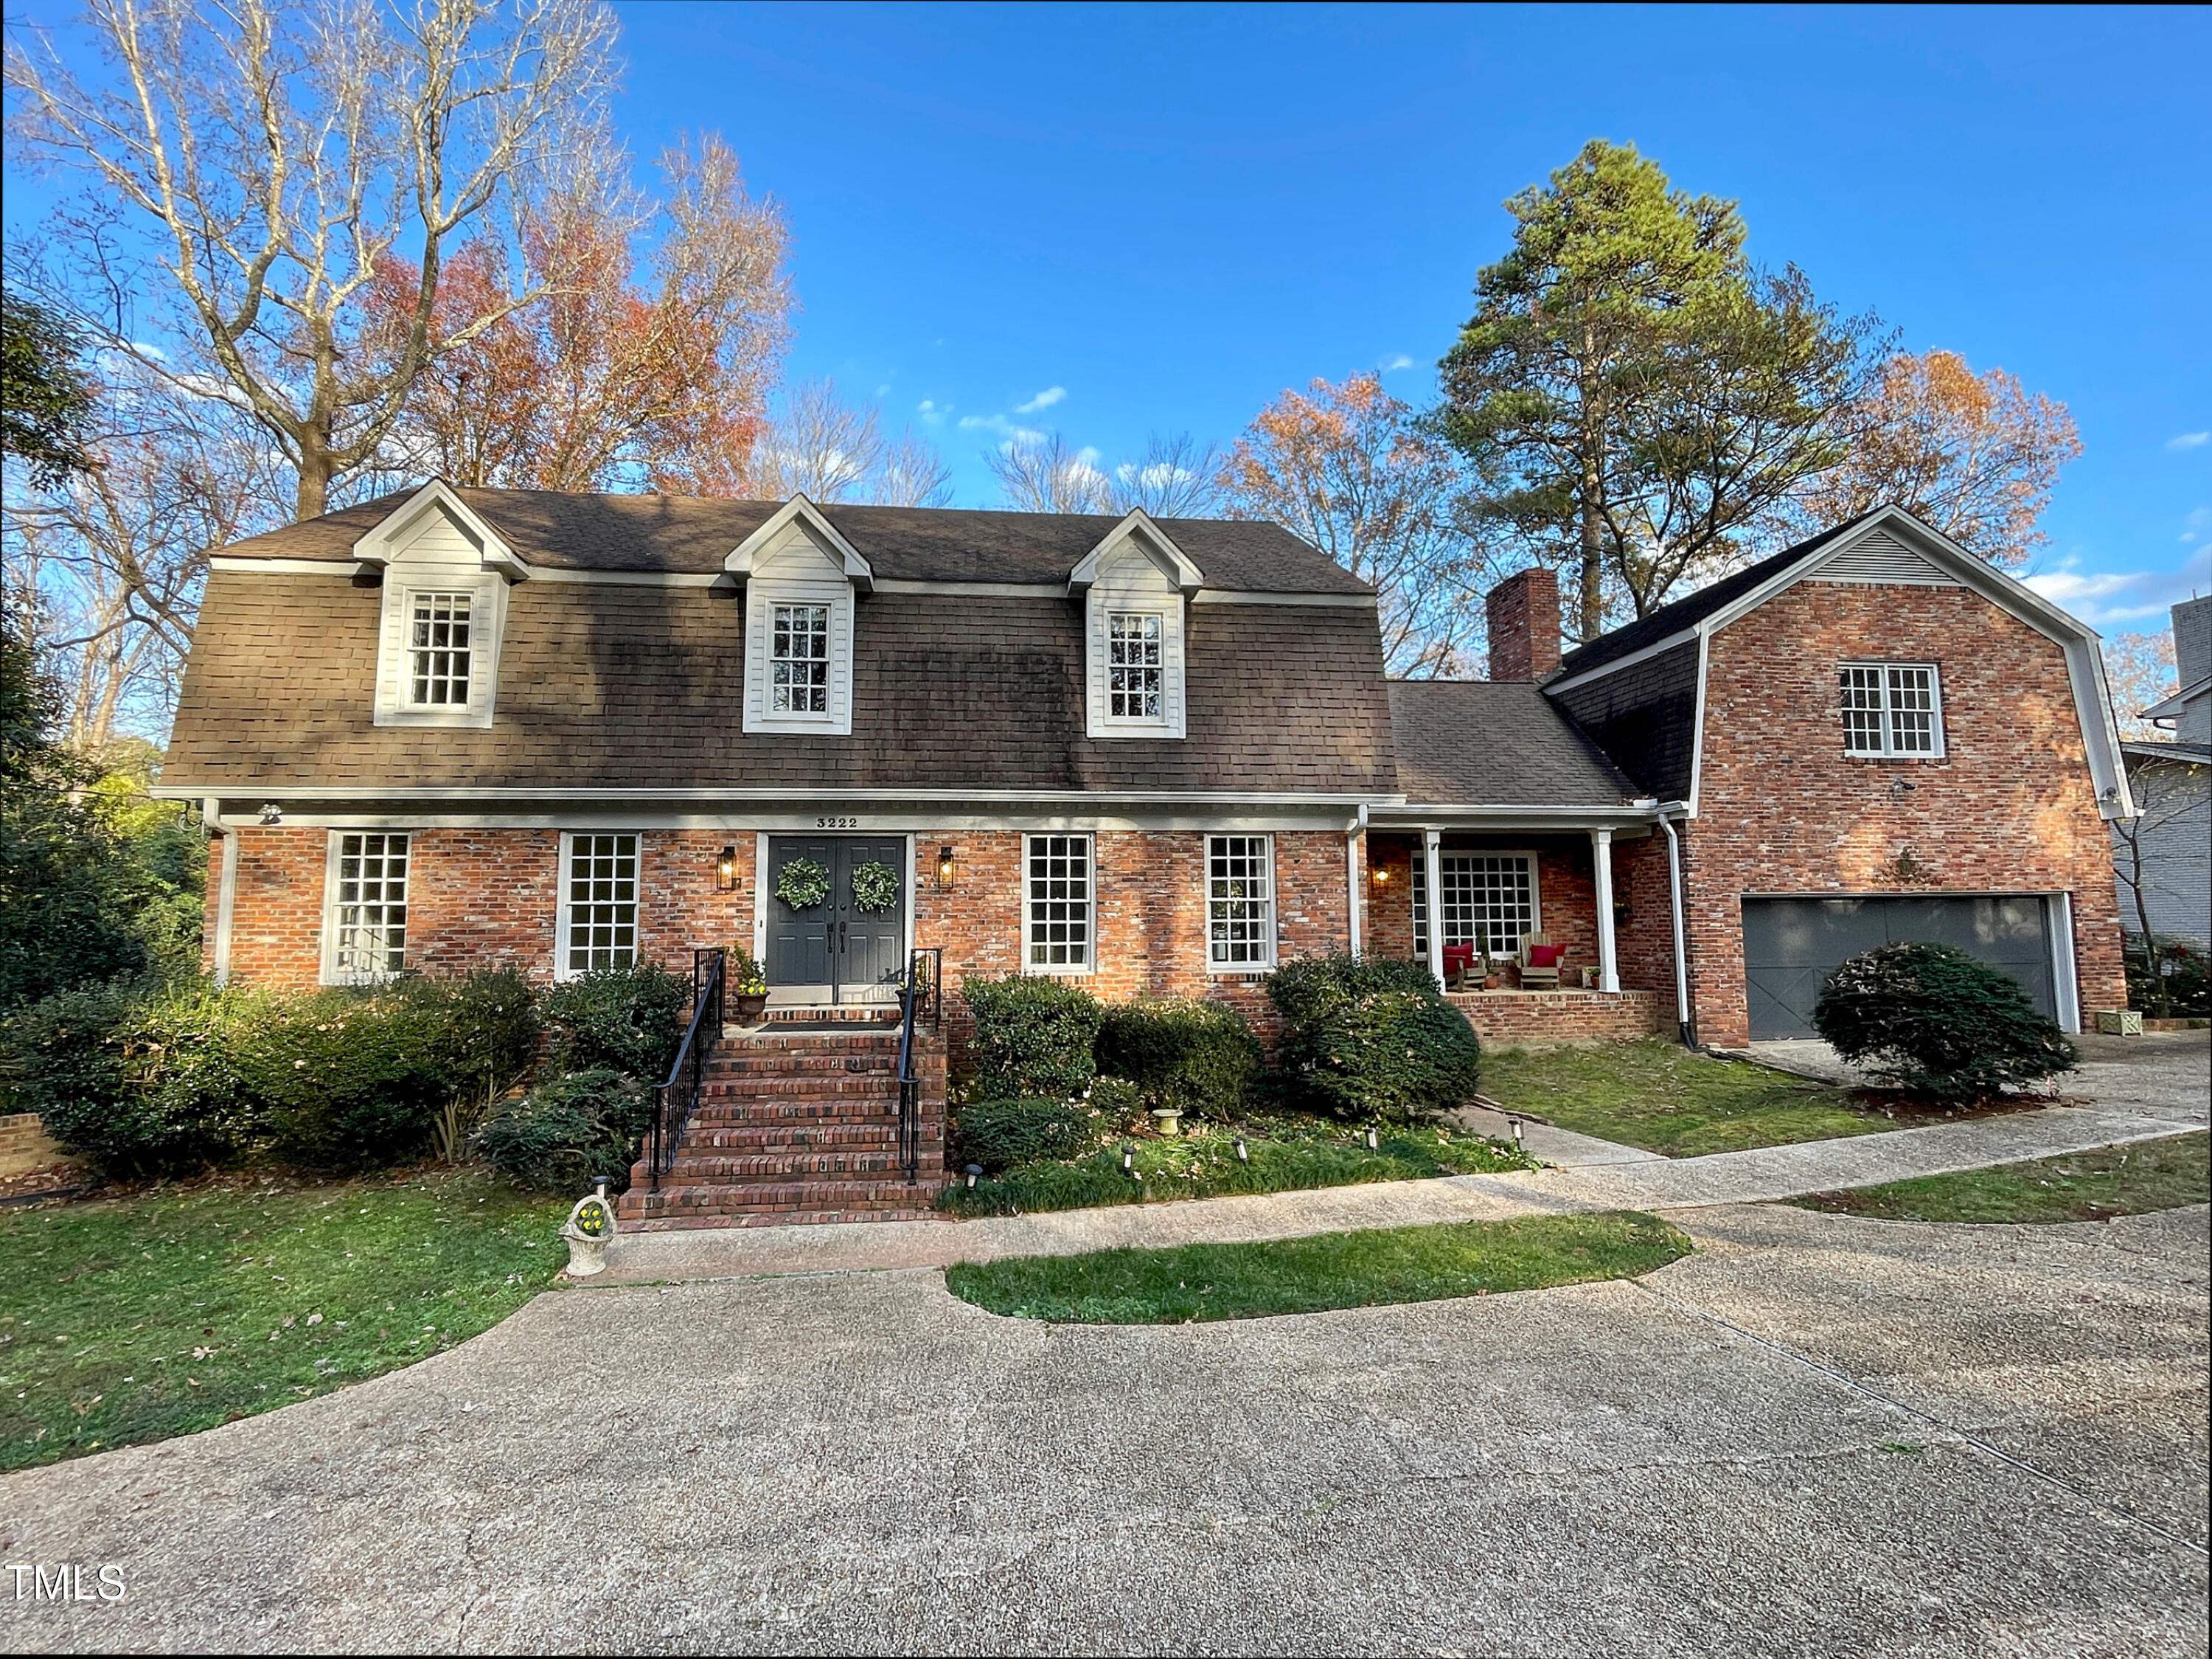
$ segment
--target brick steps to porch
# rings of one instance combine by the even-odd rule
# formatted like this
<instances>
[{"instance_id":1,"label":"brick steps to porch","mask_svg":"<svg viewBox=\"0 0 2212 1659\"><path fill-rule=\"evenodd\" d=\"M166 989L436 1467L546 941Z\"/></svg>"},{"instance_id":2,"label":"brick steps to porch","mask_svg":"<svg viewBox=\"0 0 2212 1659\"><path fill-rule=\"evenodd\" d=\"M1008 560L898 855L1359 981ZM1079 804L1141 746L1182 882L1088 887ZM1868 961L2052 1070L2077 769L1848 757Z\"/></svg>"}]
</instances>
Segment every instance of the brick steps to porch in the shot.
<instances>
[{"instance_id":1,"label":"brick steps to porch","mask_svg":"<svg viewBox=\"0 0 2212 1659\"><path fill-rule=\"evenodd\" d=\"M942 1049L927 1044L917 1175L909 1184L897 1158L899 1034L872 1030L781 1031L767 1027L726 1036L704 1069L702 1091L671 1164L654 1190L647 1165L641 1160L617 1206L622 1226L652 1231L689 1226L748 1226L927 1217L945 1179Z\"/></svg>"}]
</instances>

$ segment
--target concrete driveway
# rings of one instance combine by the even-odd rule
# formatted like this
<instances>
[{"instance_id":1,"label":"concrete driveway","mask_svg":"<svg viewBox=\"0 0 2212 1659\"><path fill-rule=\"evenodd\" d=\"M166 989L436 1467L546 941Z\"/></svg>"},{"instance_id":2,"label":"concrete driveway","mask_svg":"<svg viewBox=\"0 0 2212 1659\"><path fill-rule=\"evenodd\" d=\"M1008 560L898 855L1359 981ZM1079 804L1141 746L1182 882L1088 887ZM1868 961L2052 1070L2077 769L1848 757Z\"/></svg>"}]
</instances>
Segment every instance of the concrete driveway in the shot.
<instances>
[{"instance_id":1,"label":"concrete driveway","mask_svg":"<svg viewBox=\"0 0 2212 1659\"><path fill-rule=\"evenodd\" d=\"M2064 1101L2168 1118L2178 1123L2204 1127L2212 1113L2212 1030L2195 1030L2118 1038L2092 1032L2077 1034L2073 1039L2081 1057L2080 1066L2046 1086ZM1867 1075L1843 1060L1826 1042L1810 1037L1753 1042L1746 1052L1762 1060L1804 1075L1843 1085L1869 1083Z\"/></svg>"},{"instance_id":2,"label":"concrete driveway","mask_svg":"<svg viewBox=\"0 0 2212 1659\"><path fill-rule=\"evenodd\" d=\"M1701 1251L1643 1283L1181 1328L1053 1327L997 1318L951 1297L933 1270L824 1275L550 1293L487 1336L406 1372L204 1435L0 1479L0 1559L122 1565L129 1593L119 1603L11 1604L0 1635L13 1649L82 1648L1588 1654L2193 1654L2205 1651L2208 1217L2202 1208L2100 1225L1949 1229L1739 1206L1687 1216Z\"/></svg>"}]
</instances>

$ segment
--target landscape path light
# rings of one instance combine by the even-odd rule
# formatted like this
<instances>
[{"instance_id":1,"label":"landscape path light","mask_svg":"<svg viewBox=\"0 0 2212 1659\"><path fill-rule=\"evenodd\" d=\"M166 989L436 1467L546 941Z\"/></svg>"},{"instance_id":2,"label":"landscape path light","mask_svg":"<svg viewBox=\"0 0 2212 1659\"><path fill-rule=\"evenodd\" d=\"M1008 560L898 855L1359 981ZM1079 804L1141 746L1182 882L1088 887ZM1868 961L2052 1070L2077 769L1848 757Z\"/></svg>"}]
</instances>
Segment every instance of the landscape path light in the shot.
<instances>
[{"instance_id":1,"label":"landscape path light","mask_svg":"<svg viewBox=\"0 0 2212 1659\"><path fill-rule=\"evenodd\" d=\"M971 1162L964 1167L966 1188L972 1191L975 1188L979 1177L982 1172L981 1165Z\"/></svg>"}]
</instances>

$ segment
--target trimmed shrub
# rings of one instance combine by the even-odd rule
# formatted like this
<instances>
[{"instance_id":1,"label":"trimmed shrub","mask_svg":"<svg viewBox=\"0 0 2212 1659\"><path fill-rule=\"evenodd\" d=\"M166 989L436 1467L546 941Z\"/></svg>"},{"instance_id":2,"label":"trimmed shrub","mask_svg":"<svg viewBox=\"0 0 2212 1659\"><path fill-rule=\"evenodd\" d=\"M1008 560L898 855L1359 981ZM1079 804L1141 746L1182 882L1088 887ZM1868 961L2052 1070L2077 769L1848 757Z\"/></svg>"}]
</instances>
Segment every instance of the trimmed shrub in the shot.
<instances>
[{"instance_id":1,"label":"trimmed shrub","mask_svg":"<svg viewBox=\"0 0 2212 1659\"><path fill-rule=\"evenodd\" d=\"M546 1191L582 1191L596 1178L606 1177L614 1191L624 1190L652 1120L653 1092L649 1086L609 1067L567 1073L497 1105L482 1129L478 1141L486 1159L495 1168L526 1186Z\"/></svg>"},{"instance_id":2,"label":"trimmed shrub","mask_svg":"<svg viewBox=\"0 0 2212 1659\"><path fill-rule=\"evenodd\" d=\"M1173 1108L1194 1116L1219 1119L1235 1115L1261 1065L1261 1048L1241 1013L1220 1005L1195 1000L1149 1001L1105 1006L1094 1051L1099 1071L1135 1084L1148 1106Z\"/></svg>"},{"instance_id":3,"label":"trimmed shrub","mask_svg":"<svg viewBox=\"0 0 2212 1659\"><path fill-rule=\"evenodd\" d=\"M271 1004L270 1018L235 1032L234 1061L266 1109L272 1153L278 1162L325 1169L359 1169L409 1160L427 1152L443 1107L469 1084L454 1072L455 1031L447 1007L434 988L404 986L370 991L334 990Z\"/></svg>"},{"instance_id":4,"label":"trimmed shrub","mask_svg":"<svg viewBox=\"0 0 2212 1659\"><path fill-rule=\"evenodd\" d=\"M974 1070L974 1093L980 1099L1066 1098L1079 1093L1097 1073L1093 1053L1102 1016L1101 1006L1085 990L1048 977L1011 974L1001 978L969 977L960 989L975 1020L969 1056Z\"/></svg>"},{"instance_id":5,"label":"trimmed shrub","mask_svg":"<svg viewBox=\"0 0 2212 1659\"><path fill-rule=\"evenodd\" d=\"M1443 1000L1426 967L1416 963L1339 955L1294 961L1268 976L1267 993L1286 1024L1278 1060L1285 1091L1341 1118L1402 1122L1425 1121L1464 1103L1479 1081L1480 1043L1468 1022Z\"/></svg>"},{"instance_id":6,"label":"trimmed shrub","mask_svg":"<svg viewBox=\"0 0 2212 1659\"><path fill-rule=\"evenodd\" d=\"M260 1097L235 1060L241 1039L269 1016L269 999L246 993L220 993L198 986L144 1000L125 985L69 992L34 1005L10 1022L9 1041L19 1071L14 1095L20 1109L39 1112L56 1141L106 1176L137 1177L190 1173L235 1162L250 1151L262 1133L264 1115Z\"/></svg>"},{"instance_id":7,"label":"trimmed shrub","mask_svg":"<svg viewBox=\"0 0 2212 1659\"><path fill-rule=\"evenodd\" d=\"M988 1175L1029 1164L1076 1158L1099 1144L1099 1114L1084 1102L1032 1099L973 1101L960 1109L957 1123L957 1163L977 1163Z\"/></svg>"},{"instance_id":8,"label":"trimmed shrub","mask_svg":"<svg viewBox=\"0 0 2212 1659\"><path fill-rule=\"evenodd\" d=\"M1095 1078L1088 1091L1088 1103L1103 1125L1118 1132L1141 1120L1146 1109L1144 1095L1136 1085L1119 1077L1103 1075Z\"/></svg>"},{"instance_id":9,"label":"trimmed shrub","mask_svg":"<svg viewBox=\"0 0 2212 1659\"><path fill-rule=\"evenodd\" d=\"M542 994L541 1012L550 1036L550 1060L554 1067L565 1073L611 1069L653 1085L663 1082L674 1059L692 1009L691 981L648 961L628 968L599 969L546 988Z\"/></svg>"},{"instance_id":10,"label":"trimmed shrub","mask_svg":"<svg viewBox=\"0 0 2212 1659\"><path fill-rule=\"evenodd\" d=\"M2071 1070L2079 1054L2053 1021L2036 1010L2015 980L1956 947L1927 943L1882 945L1847 960L1830 974L1815 1001L1814 1029L1844 1059L1898 1086L1941 1099L1972 1101Z\"/></svg>"}]
</instances>

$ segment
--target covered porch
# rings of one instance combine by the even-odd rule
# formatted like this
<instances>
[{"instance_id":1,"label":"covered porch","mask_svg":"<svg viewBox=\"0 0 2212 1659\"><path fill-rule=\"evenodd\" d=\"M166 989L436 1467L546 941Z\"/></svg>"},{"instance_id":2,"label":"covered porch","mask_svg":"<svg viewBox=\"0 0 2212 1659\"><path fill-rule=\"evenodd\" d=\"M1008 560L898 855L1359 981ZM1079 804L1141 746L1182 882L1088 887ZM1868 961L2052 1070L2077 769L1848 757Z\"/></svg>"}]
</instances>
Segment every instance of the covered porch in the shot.
<instances>
[{"instance_id":1,"label":"covered porch","mask_svg":"<svg viewBox=\"0 0 2212 1659\"><path fill-rule=\"evenodd\" d=\"M1505 1044L1633 1038L1673 1030L1676 1000L1668 845L1650 806L1625 804L1618 807L1509 811L1480 807L1417 807L1372 817L1368 838L1366 949L1422 961L1485 1040Z\"/></svg>"}]
</instances>

